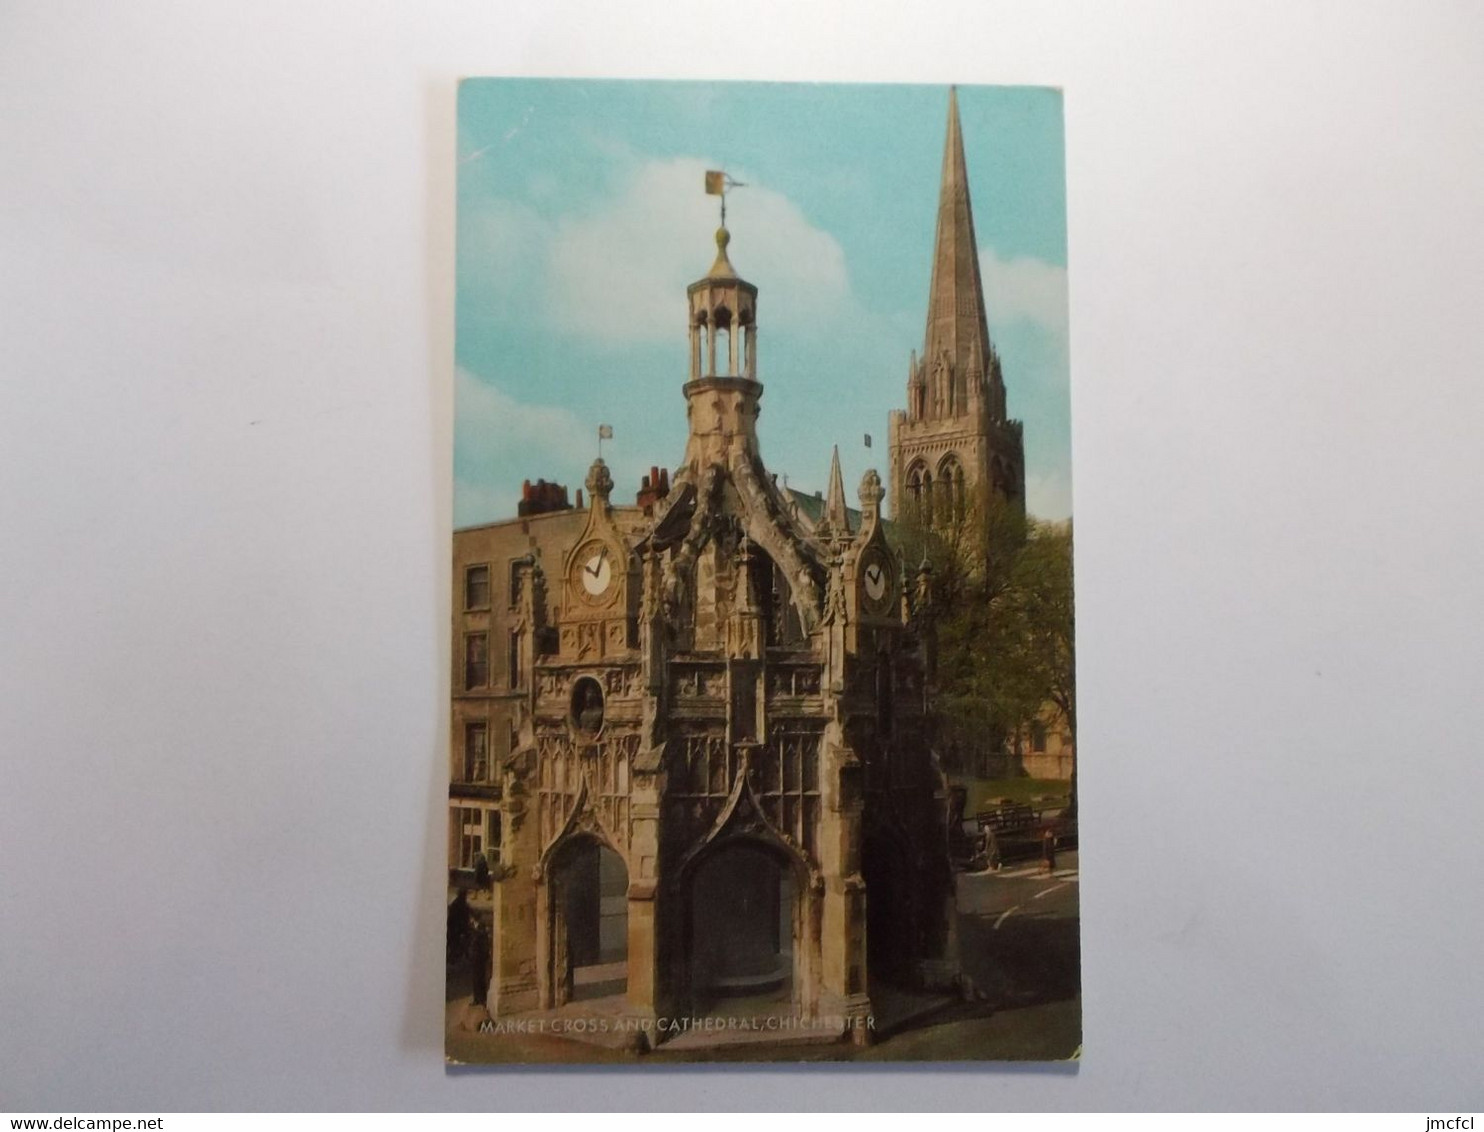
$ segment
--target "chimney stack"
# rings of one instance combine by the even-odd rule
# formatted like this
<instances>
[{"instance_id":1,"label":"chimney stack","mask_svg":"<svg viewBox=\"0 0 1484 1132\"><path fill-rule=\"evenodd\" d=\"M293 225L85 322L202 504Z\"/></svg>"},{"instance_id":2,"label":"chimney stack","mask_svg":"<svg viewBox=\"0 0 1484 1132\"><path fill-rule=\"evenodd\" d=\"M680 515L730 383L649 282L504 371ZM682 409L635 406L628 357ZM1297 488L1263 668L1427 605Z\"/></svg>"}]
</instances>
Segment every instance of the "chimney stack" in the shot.
<instances>
[{"instance_id":1,"label":"chimney stack","mask_svg":"<svg viewBox=\"0 0 1484 1132\"><path fill-rule=\"evenodd\" d=\"M641 478L641 484L636 496L636 502L646 515L653 515L657 503L667 497L669 490L669 481L668 470L657 466L652 466L649 473Z\"/></svg>"},{"instance_id":2,"label":"chimney stack","mask_svg":"<svg viewBox=\"0 0 1484 1132\"><path fill-rule=\"evenodd\" d=\"M567 486L541 479L533 482L528 479L523 482L521 497L517 510L518 516L523 518L541 514L572 509ZM579 491L579 507L581 506Z\"/></svg>"}]
</instances>

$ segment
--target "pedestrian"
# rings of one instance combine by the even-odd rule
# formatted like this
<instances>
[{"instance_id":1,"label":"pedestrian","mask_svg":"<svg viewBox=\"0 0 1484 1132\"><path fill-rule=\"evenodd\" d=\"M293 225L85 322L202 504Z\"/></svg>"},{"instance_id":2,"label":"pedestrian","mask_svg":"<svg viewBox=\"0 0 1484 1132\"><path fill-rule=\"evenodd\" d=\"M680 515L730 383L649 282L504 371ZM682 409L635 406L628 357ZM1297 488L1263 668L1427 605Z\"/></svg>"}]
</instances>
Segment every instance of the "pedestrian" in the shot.
<instances>
[{"instance_id":1,"label":"pedestrian","mask_svg":"<svg viewBox=\"0 0 1484 1132\"><path fill-rule=\"evenodd\" d=\"M447 910L446 949L446 958L449 963L456 963L465 953L472 916L468 903L466 890L460 888Z\"/></svg>"},{"instance_id":2,"label":"pedestrian","mask_svg":"<svg viewBox=\"0 0 1484 1132\"><path fill-rule=\"evenodd\" d=\"M471 986L474 1006L483 1006L487 998L491 972L491 941L489 932L481 922L476 921L473 931L471 947Z\"/></svg>"},{"instance_id":3,"label":"pedestrian","mask_svg":"<svg viewBox=\"0 0 1484 1132\"><path fill-rule=\"evenodd\" d=\"M1042 862L1045 873L1052 874L1056 867L1056 861L1055 850L1056 846L1054 830L1048 826L1043 829L1042 842Z\"/></svg>"}]
</instances>

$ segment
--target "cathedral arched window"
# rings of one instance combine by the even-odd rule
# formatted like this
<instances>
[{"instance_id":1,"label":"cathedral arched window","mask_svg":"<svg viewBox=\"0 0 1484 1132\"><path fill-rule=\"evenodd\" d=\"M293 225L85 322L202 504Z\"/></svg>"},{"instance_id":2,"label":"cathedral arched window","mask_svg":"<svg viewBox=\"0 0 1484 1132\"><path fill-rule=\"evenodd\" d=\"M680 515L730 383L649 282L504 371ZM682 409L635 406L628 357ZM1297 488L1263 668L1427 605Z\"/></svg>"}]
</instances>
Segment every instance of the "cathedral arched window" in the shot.
<instances>
[{"instance_id":1,"label":"cathedral arched window","mask_svg":"<svg viewBox=\"0 0 1484 1132\"><path fill-rule=\"evenodd\" d=\"M920 461L911 465L907 473L906 480L907 498L906 502L908 510L915 513L920 510L923 504L924 481L927 475L925 466Z\"/></svg>"},{"instance_id":2,"label":"cathedral arched window","mask_svg":"<svg viewBox=\"0 0 1484 1132\"><path fill-rule=\"evenodd\" d=\"M942 499L944 521L958 522L964 518L967 508L966 481L963 468L956 455L951 453L940 462L938 477Z\"/></svg>"}]
</instances>

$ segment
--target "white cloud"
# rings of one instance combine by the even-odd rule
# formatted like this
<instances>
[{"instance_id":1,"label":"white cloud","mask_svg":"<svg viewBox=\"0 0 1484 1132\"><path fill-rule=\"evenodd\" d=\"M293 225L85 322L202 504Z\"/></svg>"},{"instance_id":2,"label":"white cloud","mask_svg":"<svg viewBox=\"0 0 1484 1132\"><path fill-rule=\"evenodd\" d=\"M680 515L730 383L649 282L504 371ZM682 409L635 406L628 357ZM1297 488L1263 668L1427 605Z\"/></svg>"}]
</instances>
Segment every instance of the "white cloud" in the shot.
<instances>
[{"instance_id":1,"label":"white cloud","mask_svg":"<svg viewBox=\"0 0 1484 1132\"><path fill-rule=\"evenodd\" d=\"M1068 385L1068 302L1066 269L1034 257L1000 258L993 248L980 248L980 266L992 336L1004 360L1012 413L1027 420L1027 454L1026 499L1028 512L1040 518L1060 521L1073 513L1066 424Z\"/></svg>"},{"instance_id":2,"label":"white cloud","mask_svg":"<svg viewBox=\"0 0 1484 1132\"><path fill-rule=\"evenodd\" d=\"M543 250L550 237L549 227L534 210L523 204L501 198L494 198L466 208L460 219L459 286L473 288L481 295L506 304L530 298L532 274L539 269Z\"/></svg>"},{"instance_id":3,"label":"white cloud","mask_svg":"<svg viewBox=\"0 0 1484 1132\"><path fill-rule=\"evenodd\" d=\"M1044 520L1062 520L1072 515L1072 496L1070 478L1064 468L1047 473L1037 474L1028 472L1026 478L1026 508L1029 514Z\"/></svg>"},{"instance_id":4,"label":"white cloud","mask_svg":"<svg viewBox=\"0 0 1484 1132\"><path fill-rule=\"evenodd\" d=\"M980 266L989 318L992 324L1002 326L1021 321L1033 322L1065 338L1068 322L1067 272L1065 268L1031 257L1000 258L993 248L980 248Z\"/></svg>"},{"instance_id":5,"label":"white cloud","mask_svg":"<svg viewBox=\"0 0 1484 1132\"><path fill-rule=\"evenodd\" d=\"M717 201L701 191L707 162L693 158L645 161L634 168L614 197L593 213L560 219L551 238L545 296L547 317L562 331L617 342L672 340L685 327L684 288L704 274L715 256L710 237L717 223ZM751 184L729 196L730 257L737 271L763 291L761 318L769 326L798 327L833 316L848 299L849 287L843 250L833 236L810 225L798 207L778 192Z\"/></svg>"},{"instance_id":6,"label":"white cloud","mask_svg":"<svg viewBox=\"0 0 1484 1132\"><path fill-rule=\"evenodd\" d=\"M700 158L628 161L612 193L594 208L548 221L527 204L499 197L464 205L460 217L459 283L519 319L536 319L554 331L593 340L620 343L676 341L685 331L685 288L705 273L716 255L712 237L718 222L717 199L703 193L703 172L712 164ZM832 235L811 225L792 200L764 186L748 185L728 196L731 259L738 272L761 289L763 326L796 329L838 318L848 309L850 290L843 249Z\"/></svg>"},{"instance_id":7,"label":"white cloud","mask_svg":"<svg viewBox=\"0 0 1484 1132\"><path fill-rule=\"evenodd\" d=\"M595 427L565 408L523 402L460 367L455 378L455 457L457 469L453 521L460 526L514 516L523 480L543 478L565 483L575 490L581 483L595 451Z\"/></svg>"}]
</instances>

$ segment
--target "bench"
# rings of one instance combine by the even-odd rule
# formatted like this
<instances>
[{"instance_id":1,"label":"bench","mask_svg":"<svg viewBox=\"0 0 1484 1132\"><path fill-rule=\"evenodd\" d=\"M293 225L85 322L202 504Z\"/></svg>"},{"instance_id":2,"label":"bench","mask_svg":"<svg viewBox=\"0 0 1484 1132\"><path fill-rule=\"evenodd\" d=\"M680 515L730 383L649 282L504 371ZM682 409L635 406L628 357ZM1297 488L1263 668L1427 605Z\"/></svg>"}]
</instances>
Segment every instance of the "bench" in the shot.
<instances>
[{"instance_id":1,"label":"bench","mask_svg":"<svg viewBox=\"0 0 1484 1132\"><path fill-rule=\"evenodd\" d=\"M1013 857L1033 857L1040 853L1044 825L1039 812L1026 802L1006 802L974 815L983 842L985 855L991 867Z\"/></svg>"},{"instance_id":2,"label":"bench","mask_svg":"<svg viewBox=\"0 0 1484 1132\"><path fill-rule=\"evenodd\" d=\"M952 788L950 818L950 852L956 867L974 871L997 867L1008 859L1028 859L1040 856L1045 830L1052 830L1056 849L1076 849L1076 820L1069 820L1053 811L1051 815L1032 803L998 799L971 817L964 814L967 792L961 785Z\"/></svg>"}]
</instances>

